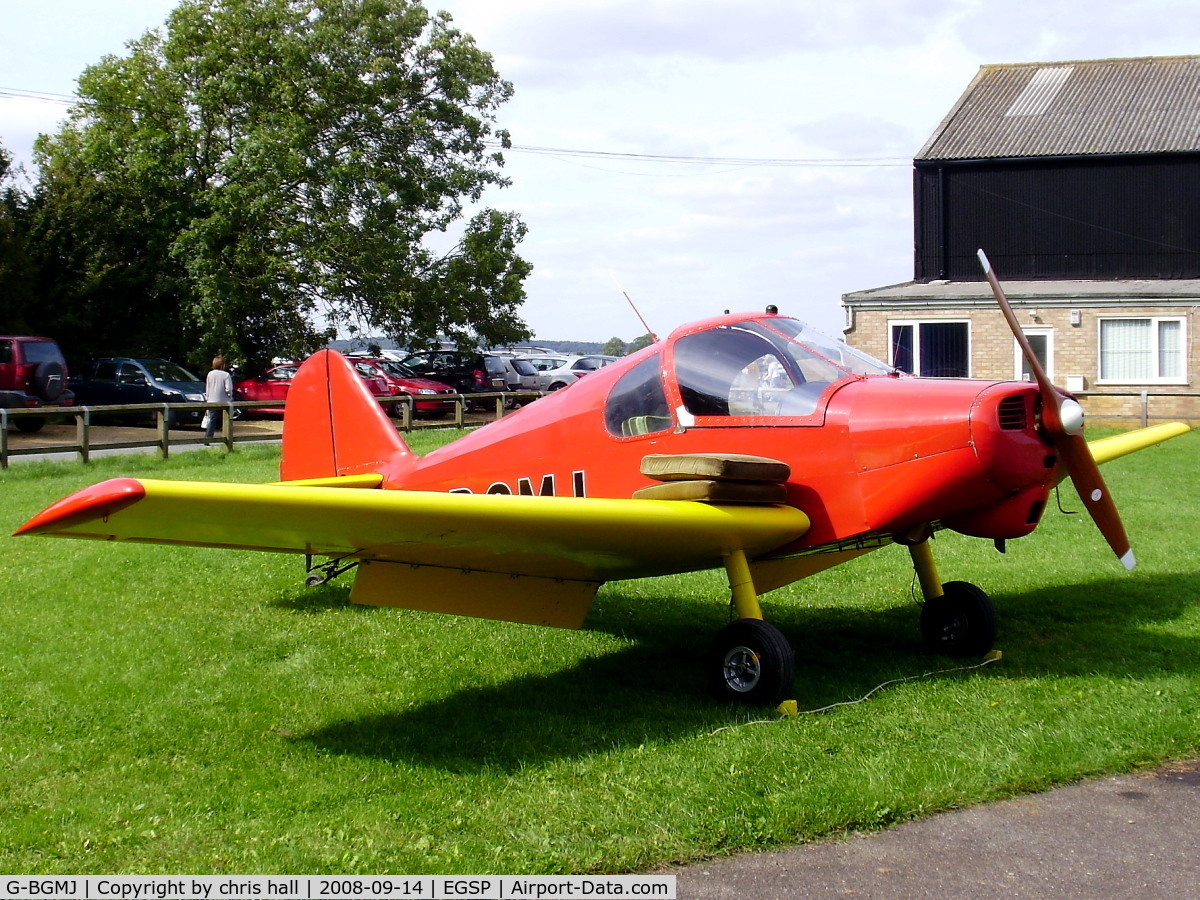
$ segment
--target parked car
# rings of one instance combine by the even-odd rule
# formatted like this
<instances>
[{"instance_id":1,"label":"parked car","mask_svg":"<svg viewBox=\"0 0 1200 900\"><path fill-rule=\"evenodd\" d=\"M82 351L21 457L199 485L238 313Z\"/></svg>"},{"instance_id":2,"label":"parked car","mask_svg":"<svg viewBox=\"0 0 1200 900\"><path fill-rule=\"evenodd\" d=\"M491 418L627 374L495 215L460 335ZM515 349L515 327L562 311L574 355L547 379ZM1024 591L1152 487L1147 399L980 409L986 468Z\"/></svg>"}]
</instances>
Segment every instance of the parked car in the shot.
<instances>
[{"instance_id":1,"label":"parked car","mask_svg":"<svg viewBox=\"0 0 1200 900\"><path fill-rule=\"evenodd\" d=\"M75 395L68 385L68 371L65 360L56 342L51 338L20 336L0 336L0 407L15 409L48 408L74 405ZM40 430L45 424L45 417L22 417L12 419L19 431L30 433Z\"/></svg>"},{"instance_id":2,"label":"parked car","mask_svg":"<svg viewBox=\"0 0 1200 900\"><path fill-rule=\"evenodd\" d=\"M496 378L503 378L506 390L516 391L521 389L520 376L512 364L513 357L505 353L487 351L482 354L487 373L494 384Z\"/></svg>"},{"instance_id":3,"label":"parked car","mask_svg":"<svg viewBox=\"0 0 1200 900\"><path fill-rule=\"evenodd\" d=\"M453 386L458 393L465 394L507 390L507 380L502 374L491 374L483 354L456 350L437 350L428 352L411 354L402 361L405 366L423 377L439 381Z\"/></svg>"},{"instance_id":4,"label":"parked car","mask_svg":"<svg viewBox=\"0 0 1200 900\"><path fill-rule=\"evenodd\" d=\"M284 402L293 380L302 363L286 363L274 367L257 376L237 381L234 385L235 400L256 401L278 401L280 406L255 408L246 412L255 414L280 415L284 414ZM381 376L359 370L359 374L370 392L376 397L385 397L392 396L391 390Z\"/></svg>"},{"instance_id":5,"label":"parked car","mask_svg":"<svg viewBox=\"0 0 1200 900\"><path fill-rule=\"evenodd\" d=\"M587 356L576 356L554 355L552 356L528 356L523 358L537 373L532 375L522 375L521 382L522 388L527 390L556 391L568 386L583 376L613 362L617 357L595 355Z\"/></svg>"},{"instance_id":6,"label":"parked car","mask_svg":"<svg viewBox=\"0 0 1200 900\"><path fill-rule=\"evenodd\" d=\"M370 358L350 357L350 361L361 374L371 378L382 378L388 388L390 396L412 396L414 413L435 418L443 416L455 409L454 399L434 399L442 395L449 395L457 393L454 388L444 383L419 376L401 363L385 358ZM386 404L388 415L397 416L401 413L399 404Z\"/></svg>"},{"instance_id":7,"label":"parked car","mask_svg":"<svg viewBox=\"0 0 1200 900\"><path fill-rule=\"evenodd\" d=\"M195 375L176 363L161 359L101 358L89 362L81 368L71 380L78 405L97 406L150 403L201 403L205 401L205 383ZM197 424L203 419L204 409L190 410L172 410L170 424L184 423ZM127 414L136 417L154 417L154 412Z\"/></svg>"},{"instance_id":8,"label":"parked car","mask_svg":"<svg viewBox=\"0 0 1200 900\"><path fill-rule=\"evenodd\" d=\"M246 410L247 414L283 415L283 404L292 381L300 367L300 363L287 363L276 366L257 376L235 382L234 387L235 400L243 401L278 401L281 405L277 408L268 407Z\"/></svg>"}]
</instances>

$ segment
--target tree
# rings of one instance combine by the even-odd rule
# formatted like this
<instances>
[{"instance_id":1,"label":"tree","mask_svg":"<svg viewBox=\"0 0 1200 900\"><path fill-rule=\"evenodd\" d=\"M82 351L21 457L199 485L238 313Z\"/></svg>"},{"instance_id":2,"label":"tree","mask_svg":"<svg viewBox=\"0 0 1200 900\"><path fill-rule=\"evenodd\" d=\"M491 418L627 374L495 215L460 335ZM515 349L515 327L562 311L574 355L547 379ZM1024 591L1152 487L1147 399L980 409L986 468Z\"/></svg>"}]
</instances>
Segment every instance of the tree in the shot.
<instances>
[{"instance_id":1,"label":"tree","mask_svg":"<svg viewBox=\"0 0 1200 900\"><path fill-rule=\"evenodd\" d=\"M28 314L34 332L55 337L69 361L75 363L96 356L153 356L184 360L196 347L195 330L181 322L181 299L188 295L185 273L169 256L171 233L162 213L122 180L101 178L73 167L72 160L80 156L79 147L60 147L51 167L43 160L42 179L24 209L28 251L36 272L36 293L39 301Z\"/></svg>"},{"instance_id":2,"label":"tree","mask_svg":"<svg viewBox=\"0 0 1200 900\"><path fill-rule=\"evenodd\" d=\"M652 345L655 340L648 334L644 334L634 339L629 345L627 352L631 354Z\"/></svg>"},{"instance_id":3,"label":"tree","mask_svg":"<svg viewBox=\"0 0 1200 900\"><path fill-rule=\"evenodd\" d=\"M603 346L601 350L602 355L619 357L627 354L627 346L623 340L614 336L607 341Z\"/></svg>"},{"instance_id":4,"label":"tree","mask_svg":"<svg viewBox=\"0 0 1200 900\"><path fill-rule=\"evenodd\" d=\"M145 233L144 248L109 239L103 248L143 276L139 289L178 311L178 333L188 333L197 360L222 352L258 366L275 354L300 355L326 342L336 330L386 334L402 344L427 344L442 334L463 344L513 342L530 336L518 313L530 267L515 251L526 230L515 214L486 208L464 222L466 204L478 202L488 187L505 185L502 155L488 144L510 145L507 132L492 130L496 110L513 92L472 38L451 27L449 14L430 15L416 0L186 0L171 13L164 32L152 31L130 44L128 56L111 56L84 71L69 125L38 145L46 222L62 219L53 209L98 199L119 205L126 220ZM81 257L103 256L94 240Z\"/></svg>"},{"instance_id":5,"label":"tree","mask_svg":"<svg viewBox=\"0 0 1200 900\"><path fill-rule=\"evenodd\" d=\"M12 159L4 147L0 145L0 333L24 333L31 330L27 315L34 306L33 278L34 270L26 251L23 216L25 198L12 182Z\"/></svg>"}]
</instances>

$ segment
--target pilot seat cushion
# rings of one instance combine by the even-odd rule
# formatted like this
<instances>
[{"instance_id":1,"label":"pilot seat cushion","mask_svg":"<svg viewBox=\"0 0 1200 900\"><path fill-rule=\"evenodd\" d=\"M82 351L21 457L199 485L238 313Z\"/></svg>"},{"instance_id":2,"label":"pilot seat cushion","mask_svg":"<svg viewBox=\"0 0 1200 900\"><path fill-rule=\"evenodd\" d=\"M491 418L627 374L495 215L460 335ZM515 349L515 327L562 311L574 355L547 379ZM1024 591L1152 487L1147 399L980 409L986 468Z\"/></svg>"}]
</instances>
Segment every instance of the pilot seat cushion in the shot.
<instances>
[{"instance_id":1,"label":"pilot seat cushion","mask_svg":"<svg viewBox=\"0 0 1200 900\"><path fill-rule=\"evenodd\" d=\"M643 475L660 482L677 482L707 479L719 481L764 482L784 482L790 477L790 468L786 463L768 458L737 454L698 454L651 454L643 457L640 470Z\"/></svg>"},{"instance_id":2,"label":"pilot seat cushion","mask_svg":"<svg viewBox=\"0 0 1200 900\"><path fill-rule=\"evenodd\" d=\"M651 485L633 493L633 499L680 500L739 503L785 503L787 494L786 486L780 483L702 479L704 480L680 480Z\"/></svg>"}]
</instances>

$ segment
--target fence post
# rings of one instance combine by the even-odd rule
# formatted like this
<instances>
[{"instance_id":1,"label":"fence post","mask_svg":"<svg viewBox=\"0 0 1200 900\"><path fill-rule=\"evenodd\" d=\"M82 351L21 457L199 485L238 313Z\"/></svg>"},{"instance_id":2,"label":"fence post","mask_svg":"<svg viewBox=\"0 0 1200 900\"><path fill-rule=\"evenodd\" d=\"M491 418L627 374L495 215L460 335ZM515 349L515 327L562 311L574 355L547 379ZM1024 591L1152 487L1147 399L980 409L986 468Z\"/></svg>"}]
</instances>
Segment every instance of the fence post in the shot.
<instances>
[{"instance_id":1,"label":"fence post","mask_svg":"<svg viewBox=\"0 0 1200 900\"><path fill-rule=\"evenodd\" d=\"M496 414L495 417L496 420L503 418L505 409L505 398L503 394L498 394L495 403Z\"/></svg>"},{"instance_id":2,"label":"fence post","mask_svg":"<svg viewBox=\"0 0 1200 900\"><path fill-rule=\"evenodd\" d=\"M159 451L160 458L165 459L169 458L169 439L170 409L167 404L162 404L162 410L156 412L158 433Z\"/></svg>"},{"instance_id":3,"label":"fence post","mask_svg":"<svg viewBox=\"0 0 1200 900\"><path fill-rule=\"evenodd\" d=\"M0 407L0 468L8 468L8 415L6 409Z\"/></svg>"},{"instance_id":4,"label":"fence post","mask_svg":"<svg viewBox=\"0 0 1200 900\"><path fill-rule=\"evenodd\" d=\"M463 395L459 394L455 400L455 426L461 430L464 426L464 415L465 399Z\"/></svg>"},{"instance_id":5,"label":"fence post","mask_svg":"<svg viewBox=\"0 0 1200 900\"><path fill-rule=\"evenodd\" d=\"M232 452L234 444L233 437L233 421L234 407L231 401L225 411L222 433L222 436L228 452Z\"/></svg>"},{"instance_id":6,"label":"fence post","mask_svg":"<svg viewBox=\"0 0 1200 900\"><path fill-rule=\"evenodd\" d=\"M400 418L400 426L402 431L409 434L412 430L413 425L414 407L411 397L405 395L402 399L400 405L401 409Z\"/></svg>"},{"instance_id":7,"label":"fence post","mask_svg":"<svg viewBox=\"0 0 1200 900\"><path fill-rule=\"evenodd\" d=\"M85 464L89 462L90 456L90 409L85 406L78 409L76 417L77 441L79 448L80 461Z\"/></svg>"},{"instance_id":8,"label":"fence post","mask_svg":"<svg viewBox=\"0 0 1200 900\"><path fill-rule=\"evenodd\" d=\"M1141 410L1141 427L1146 428L1148 424L1148 390L1144 389L1140 392Z\"/></svg>"}]
</instances>

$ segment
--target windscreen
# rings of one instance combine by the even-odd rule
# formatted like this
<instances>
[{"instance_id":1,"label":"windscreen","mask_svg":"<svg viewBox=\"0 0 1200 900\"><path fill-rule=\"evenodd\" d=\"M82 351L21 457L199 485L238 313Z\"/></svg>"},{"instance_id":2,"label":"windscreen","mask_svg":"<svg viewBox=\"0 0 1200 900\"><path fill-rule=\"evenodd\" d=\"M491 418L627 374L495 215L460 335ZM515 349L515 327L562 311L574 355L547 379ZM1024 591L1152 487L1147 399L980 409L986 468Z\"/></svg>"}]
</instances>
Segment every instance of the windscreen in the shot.
<instances>
[{"instance_id":1,"label":"windscreen","mask_svg":"<svg viewBox=\"0 0 1200 900\"><path fill-rule=\"evenodd\" d=\"M419 377L416 372L399 362L394 361L380 360L378 365L396 378L408 378Z\"/></svg>"},{"instance_id":2,"label":"windscreen","mask_svg":"<svg viewBox=\"0 0 1200 900\"><path fill-rule=\"evenodd\" d=\"M196 376L182 367L169 361L152 359L146 359L138 361L146 370L153 380L160 382L179 383L201 381Z\"/></svg>"},{"instance_id":3,"label":"windscreen","mask_svg":"<svg viewBox=\"0 0 1200 900\"><path fill-rule=\"evenodd\" d=\"M780 332L798 343L802 343L852 374L868 376L888 374L892 371L891 367L865 353L826 335L797 320L785 318L773 318L762 322L769 328Z\"/></svg>"}]
</instances>

